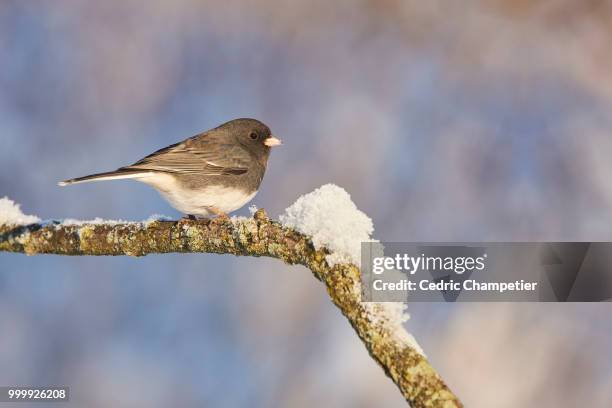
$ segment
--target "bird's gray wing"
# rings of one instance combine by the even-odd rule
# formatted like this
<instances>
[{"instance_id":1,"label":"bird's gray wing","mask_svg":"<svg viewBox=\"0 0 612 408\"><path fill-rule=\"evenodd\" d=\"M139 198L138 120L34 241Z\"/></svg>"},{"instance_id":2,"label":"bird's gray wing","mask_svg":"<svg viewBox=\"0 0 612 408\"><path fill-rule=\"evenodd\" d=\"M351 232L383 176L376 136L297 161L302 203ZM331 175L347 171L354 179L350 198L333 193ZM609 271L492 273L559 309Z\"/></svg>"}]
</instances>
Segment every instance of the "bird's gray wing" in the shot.
<instances>
[{"instance_id":1,"label":"bird's gray wing","mask_svg":"<svg viewBox=\"0 0 612 408\"><path fill-rule=\"evenodd\" d=\"M199 135L159 150L149 155L132 165L125 167L127 169L137 169L187 174L197 174L203 176L236 175L244 174L248 171L249 163L252 159L247 151L239 145L226 141L221 141L215 138Z\"/></svg>"}]
</instances>

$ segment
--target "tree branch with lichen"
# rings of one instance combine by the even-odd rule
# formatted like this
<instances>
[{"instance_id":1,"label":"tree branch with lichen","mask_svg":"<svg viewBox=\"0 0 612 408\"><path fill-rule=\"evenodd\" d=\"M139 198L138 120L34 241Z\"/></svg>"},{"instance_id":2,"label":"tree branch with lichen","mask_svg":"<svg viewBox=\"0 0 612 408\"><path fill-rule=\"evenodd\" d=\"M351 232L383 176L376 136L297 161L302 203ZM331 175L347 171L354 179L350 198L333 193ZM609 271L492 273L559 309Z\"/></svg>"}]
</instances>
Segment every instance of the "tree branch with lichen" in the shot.
<instances>
[{"instance_id":1,"label":"tree branch with lichen","mask_svg":"<svg viewBox=\"0 0 612 408\"><path fill-rule=\"evenodd\" d=\"M299 264L309 268L317 279L323 282L332 301L346 317L372 356L395 383L412 407L461 407L462 405L422 354L412 345L398 340L395 329L384 316L384 308L377 310L378 304L361 303L361 291L360 270L356 265L348 263L336 264L331 268L326 260L329 250L322 248L316 249L309 237L268 218L264 210L258 210L252 218L248 218L165 221L158 220L147 222L62 224L58 222L36 223L18 226L0 225L0 251L23 253L30 255L40 254L114 256L118 255L141 256L157 253L212 253L259 257L264 256L279 259L289 264Z\"/></svg>"}]
</instances>

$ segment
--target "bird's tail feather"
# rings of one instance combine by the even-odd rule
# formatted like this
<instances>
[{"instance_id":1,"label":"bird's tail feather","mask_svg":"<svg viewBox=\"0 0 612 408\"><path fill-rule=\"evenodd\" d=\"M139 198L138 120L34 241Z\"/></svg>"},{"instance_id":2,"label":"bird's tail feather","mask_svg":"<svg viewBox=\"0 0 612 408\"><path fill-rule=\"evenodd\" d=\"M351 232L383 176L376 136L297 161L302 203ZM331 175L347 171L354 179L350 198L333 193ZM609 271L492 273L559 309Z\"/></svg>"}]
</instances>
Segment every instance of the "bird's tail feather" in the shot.
<instances>
[{"instance_id":1,"label":"bird's tail feather","mask_svg":"<svg viewBox=\"0 0 612 408\"><path fill-rule=\"evenodd\" d=\"M65 186L69 185L94 181L100 181L122 179L127 179L140 178L145 177L151 175L151 171L144 171L141 169L137 169L121 168L114 171L99 173L71 179L58 182L58 186Z\"/></svg>"}]
</instances>

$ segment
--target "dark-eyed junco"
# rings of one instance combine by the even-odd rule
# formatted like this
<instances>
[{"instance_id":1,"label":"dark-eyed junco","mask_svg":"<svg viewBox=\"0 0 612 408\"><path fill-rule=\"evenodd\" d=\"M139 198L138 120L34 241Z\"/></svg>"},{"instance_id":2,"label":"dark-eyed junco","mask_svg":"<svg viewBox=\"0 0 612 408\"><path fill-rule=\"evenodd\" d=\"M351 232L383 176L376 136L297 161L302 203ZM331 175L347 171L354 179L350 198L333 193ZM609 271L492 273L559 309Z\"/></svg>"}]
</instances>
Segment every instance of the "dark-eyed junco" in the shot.
<instances>
[{"instance_id":1,"label":"dark-eyed junco","mask_svg":"<svg viewBox=\"0 0 612 408\"><path fill-rule=\"evenodd\" d=\"M114 171L95 174L63 181L57 184L61 186L91 181L125 179L133 179L151 185L175 208L191 217L196 216L224 215L242 207L254 197L264 176L271 147L281 144L280 140L272 136L270 129L260 121L253 119L235 119L210 130L152 153L134 164L120 168Z\"/></svg>"}]
</instances>

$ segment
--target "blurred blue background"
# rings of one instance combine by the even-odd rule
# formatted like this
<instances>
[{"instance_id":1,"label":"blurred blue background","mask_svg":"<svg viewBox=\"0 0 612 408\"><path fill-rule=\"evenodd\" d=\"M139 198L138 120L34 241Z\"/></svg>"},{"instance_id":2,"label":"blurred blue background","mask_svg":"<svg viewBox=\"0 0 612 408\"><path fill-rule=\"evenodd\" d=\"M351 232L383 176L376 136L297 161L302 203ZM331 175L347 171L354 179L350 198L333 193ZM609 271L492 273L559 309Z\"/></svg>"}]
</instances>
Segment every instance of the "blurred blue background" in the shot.
<instances>
[{"instance_id":1,"label":"blurred blue background","mask_svg":"<svg viewBox=\"0 0 612 408\"><path fill-rule=\"evenodd\" d=\"M157 213L180 218L150 187L129 181L106 182L60 189L56 181L130 164L153 151L236 117L254 117L266 122L285 144L273 152L263 185L253 202L276 217L300 195L330 181L346 188L360 208L373 218L378 239L385 241L612 240L612 7L600 1L336 1L149 1L3 0L0 6L0 193L22 204L24 212L46 218L103 218L140 220ZM401 395L372 359L309 271L270 260L211 255L152 255L141 259L0 255L0 384L69 385L73 406L293 406L404 406ZM612 323L608 304L426 304L410 304L411 319L407 324L448 383L469 407L539 407L612 406Z\"/></svg>"}]
</instances>

